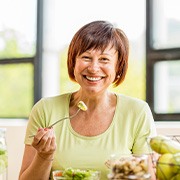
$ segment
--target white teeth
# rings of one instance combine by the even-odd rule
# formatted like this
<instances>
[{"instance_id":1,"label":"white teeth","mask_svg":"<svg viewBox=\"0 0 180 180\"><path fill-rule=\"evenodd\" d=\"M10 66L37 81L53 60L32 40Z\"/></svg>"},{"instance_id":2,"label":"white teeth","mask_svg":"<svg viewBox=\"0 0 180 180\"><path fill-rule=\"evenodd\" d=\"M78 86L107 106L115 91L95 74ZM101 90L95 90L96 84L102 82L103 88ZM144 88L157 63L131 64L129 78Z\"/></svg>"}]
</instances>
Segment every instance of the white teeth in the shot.
<instances>
[{"instance_id":1,"label":"white teeth","mask_svg":"<svg viewBox=\"0 0 180 180\"><path fill-rule=\"evenodd\" d=\"M92 77L86 76L87 79L91 81L96 81L101 80L101 77Z\"/></svg>"}]
</instances>

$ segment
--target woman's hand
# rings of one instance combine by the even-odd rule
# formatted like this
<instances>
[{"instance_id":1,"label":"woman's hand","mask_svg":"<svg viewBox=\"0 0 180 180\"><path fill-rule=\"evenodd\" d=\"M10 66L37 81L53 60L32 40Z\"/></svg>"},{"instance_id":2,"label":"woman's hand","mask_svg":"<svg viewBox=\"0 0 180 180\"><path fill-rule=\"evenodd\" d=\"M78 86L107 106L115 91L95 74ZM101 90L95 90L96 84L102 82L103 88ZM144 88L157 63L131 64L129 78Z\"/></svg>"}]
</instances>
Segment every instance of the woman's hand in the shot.
<instances>
[{"instance_id":1,"label":"woman's hand","mask_svg":"<svg viewBox=\"0 0 180 180\"><path fill-rule=\"evenodd\" d=\"M40 128L35 136L33 142L32 141L32 146L36 149L37 153L37 155L41 157L43 159L48 160L52 160L54 155L54 153L56 149L56 144L55 137L54 133L53 128L44 128L46 129Z\"/></svg>"},{"instance_id":2,"label":"woman's hand","mask_svg":"<svg viewBox=\"0 0 180 180\"><path fill-rule=\"evenodd\" d=\"M19 176L19 180L36 180L40 179L47 180L49 179L54 155L56 148L56 144L54 132L52 128L40 128L34 138L32 144L32 146L28 145L25 146L23 160Z\"/></svg>"}]
</instances>

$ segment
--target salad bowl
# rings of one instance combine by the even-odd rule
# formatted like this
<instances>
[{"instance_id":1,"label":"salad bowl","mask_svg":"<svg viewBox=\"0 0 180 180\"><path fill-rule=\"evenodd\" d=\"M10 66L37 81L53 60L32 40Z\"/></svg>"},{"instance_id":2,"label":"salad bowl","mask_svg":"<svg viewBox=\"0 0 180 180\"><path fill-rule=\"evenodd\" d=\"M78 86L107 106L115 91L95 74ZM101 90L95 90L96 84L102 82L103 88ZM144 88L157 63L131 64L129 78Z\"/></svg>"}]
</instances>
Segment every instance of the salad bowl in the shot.
<instances>
[{"instance_id":1,"label":"salad bowl","mask_svg":"<svg viewBox=\"0 0 180 180\"><path fill-rule=\"evenodd\" d=\"M100 171L87 169L86 170L82 169L78 169L68 168L64 170L59 170L53 171L53 180L99 180L100 178L100 173L101 175Z\"/></svg>"}]
</instances>

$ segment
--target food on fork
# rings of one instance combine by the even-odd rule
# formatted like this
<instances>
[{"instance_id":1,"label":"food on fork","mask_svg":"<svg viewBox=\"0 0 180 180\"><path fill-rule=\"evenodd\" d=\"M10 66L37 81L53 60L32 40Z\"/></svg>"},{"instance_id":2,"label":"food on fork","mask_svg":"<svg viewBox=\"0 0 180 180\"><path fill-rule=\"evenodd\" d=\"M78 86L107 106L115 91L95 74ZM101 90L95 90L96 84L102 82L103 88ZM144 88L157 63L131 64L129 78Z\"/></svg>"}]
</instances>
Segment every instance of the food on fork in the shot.
<instances>
[{"instance_id":1,"label":"food on fork","mask_svg":"<svg viewBox=\"0 0 180 180\"><path fill-rule=\"evenodd\" d=\"M78 105L77 103L78 108L84 111L88 110L87 109L87 107L83 101L79 101Z\"/></svg>"}]
</instances>

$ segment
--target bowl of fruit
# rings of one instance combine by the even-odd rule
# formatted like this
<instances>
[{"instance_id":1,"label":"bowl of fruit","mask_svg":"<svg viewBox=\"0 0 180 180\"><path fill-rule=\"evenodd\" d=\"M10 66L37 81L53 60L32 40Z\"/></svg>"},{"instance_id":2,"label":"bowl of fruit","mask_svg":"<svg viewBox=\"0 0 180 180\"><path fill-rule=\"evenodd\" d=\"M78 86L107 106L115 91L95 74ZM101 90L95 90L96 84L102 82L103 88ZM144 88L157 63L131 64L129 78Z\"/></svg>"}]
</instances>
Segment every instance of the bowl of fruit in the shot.
<instances>
[{"instance_id":1,"label":"bowl of fruit","mask_svg":"<svg viewBox=\"0 0 180 180\"><path fill-rule=\"evenodd\" d=\"M156 176L158 180L180 180L180 135L172 135L167 136L163 135L158 135L149 139L149 144L151 148L154 152L155 153L157 158L155 159L153 159L156 169Z\"/></svg>"}]
</instances>

